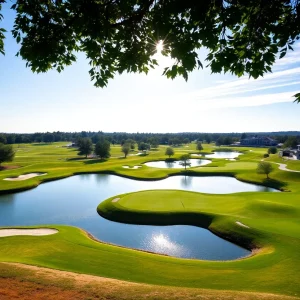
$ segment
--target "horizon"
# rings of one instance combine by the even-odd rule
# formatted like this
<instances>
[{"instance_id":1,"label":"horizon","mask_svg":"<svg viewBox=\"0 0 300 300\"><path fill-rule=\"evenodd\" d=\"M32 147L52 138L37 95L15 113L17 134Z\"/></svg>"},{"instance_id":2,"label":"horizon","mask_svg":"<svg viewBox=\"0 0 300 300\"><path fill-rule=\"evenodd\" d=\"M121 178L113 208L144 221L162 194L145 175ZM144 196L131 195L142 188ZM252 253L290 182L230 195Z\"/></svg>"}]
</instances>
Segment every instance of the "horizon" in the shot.
<instances>
[{"instance_id":1,"label":"horizon","mask_svg":"<svg viewBox=\"0 0 300 300\"><path fill-rule=\"evenodd\" d=\"M261 131L249 132L245 131L241 132L238 131L234 132L217 132L195 131L173 132L135 132L117 131L113 131L113 132L97 130L98 131L90 131L86 130L78 131L62 131L58 130L59 131L48 131L40 132L42 131L30 132L22 132L18 133L14 132L0 132L0 134L8 134L6 135L15 134L26 135L42 133L66 133L79 134L85 132L85 133L114 134L114 133L121 134L244 134L242 133L249 134L288 134L286 133L293 134L300 134L300 130L293 130L271 131Z\"/></svg>"}]
</instances>

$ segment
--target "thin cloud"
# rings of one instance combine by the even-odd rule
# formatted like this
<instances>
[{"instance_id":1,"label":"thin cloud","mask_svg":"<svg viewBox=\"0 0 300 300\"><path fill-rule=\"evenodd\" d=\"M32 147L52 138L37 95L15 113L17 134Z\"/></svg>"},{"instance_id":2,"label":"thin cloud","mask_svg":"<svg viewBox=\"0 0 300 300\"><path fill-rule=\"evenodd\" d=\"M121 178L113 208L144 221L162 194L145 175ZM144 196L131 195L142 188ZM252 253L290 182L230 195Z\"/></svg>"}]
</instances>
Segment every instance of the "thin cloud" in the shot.
<instances>
[{"instance_id":1,"label":"thin cloud","mask_svg":"<svg viewBox=\"0 0 300 300\"><path fill-rule=\"evenodd\" d=\"M258 106L275 103L286 102L292 102L293 100L292 96L300 90L299 86L300 82L300 44L297 44L294 52L289 52L285 58L278 60L274 66L273 73L269 73L264 76L257 79L249 79L248 77L244 76L239 79L223 81L217 81L216 85L206 88L197 90L191 93L179 96L194 102L203 105L207 108L228 107ZM249 95L249 93L255 93L255 95ZM298 62L298 66L294 64ZM285 69L281 69L283 65Z\"/></svg>"}]
</instances>

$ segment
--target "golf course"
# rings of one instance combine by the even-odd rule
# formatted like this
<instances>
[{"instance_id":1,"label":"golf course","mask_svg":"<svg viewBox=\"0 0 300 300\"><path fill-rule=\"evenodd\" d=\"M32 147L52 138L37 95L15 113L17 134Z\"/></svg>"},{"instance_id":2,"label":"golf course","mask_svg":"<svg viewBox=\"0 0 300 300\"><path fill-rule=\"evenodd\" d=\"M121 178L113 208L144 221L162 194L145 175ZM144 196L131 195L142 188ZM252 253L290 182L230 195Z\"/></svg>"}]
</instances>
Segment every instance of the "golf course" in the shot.
<instances>
[{"instance_id":1,"label":"golf course","mask_svg":"<svg viewBox=\"0 0 300 300\"><path fill-rule=\"evenodd\" d=\"M84 299L287 299L300 299L300 161L284 160L275 153L264 159L267 148L233 147L229 148L241 154L233 159L209 157L216 151L221 152L223 148L210 144L203 144L203 150L197 151L194 143L175 147L171 162L178 160L184 154L190 154L192 160L208 160L205 164L185 168L171 167L152 167L144 164L151 162L164 162L168 158L165 154L166 146L162 146L143 153L134 150L125 158L120 145L111 146L111 157L106 159L78 157L76 148L66 147L67 142L43 143L14 145L15 161L3 164L0 173L0 201L2 212L0 223L1 228L27 229L53 229L53 234L2 236L0 240L0 296L15 298L9 288L16 285L24 295L37 292L36 296L47 297L59 294L61 298ZM89 203L90 196L94 201L90 205L95 221L99 218L123 224L148 225L159 227L183 225L202 228L223 239L250 251L249 255L237 259L215 260L185 258L129 248L125 245L103 240L88 229L93 225L80 226L74 221L72 202L83 210L84 202ZM166 179L179 178L192 178L194 186L197 179L216 178L207 191L167 187ZM218 178L225 178L254 186L250 190L246 188L237 191L219 182ZM268 175L256 173L257 165L263 160L272 164L274 170ZM88 197L88 180L95 180L95 187L105 180L103 190L108 189L109 193L92 190ZM135 189L119 189L111 178L125 178ZM72 190L80 196L64 203L65 191ZM58 208L55 212L43 205L43 201L57 203ZM67 213L71 221L61 222L60 209ZM139 191L138 181L152 184ZM72 178L80 178L75 187ZM87 177L99 173L102 177ZM285 164L285 170L278 164Z\"/></svg>"}]
</instances>

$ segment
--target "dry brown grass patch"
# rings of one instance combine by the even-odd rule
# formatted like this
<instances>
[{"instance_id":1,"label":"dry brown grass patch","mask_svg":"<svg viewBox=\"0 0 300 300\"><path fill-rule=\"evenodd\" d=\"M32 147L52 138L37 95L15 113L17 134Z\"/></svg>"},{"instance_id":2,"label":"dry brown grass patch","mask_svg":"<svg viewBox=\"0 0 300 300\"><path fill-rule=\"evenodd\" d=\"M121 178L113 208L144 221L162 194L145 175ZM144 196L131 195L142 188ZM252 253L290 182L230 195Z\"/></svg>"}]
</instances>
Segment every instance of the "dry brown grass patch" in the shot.
<instances>
[{"instance_id":1,"label":"dry brown grass patch","mask_svg":"<svg viewBox=\"0 0 300 300\"><path fill-rule=\"evenodd\" d=\"M17 299L23 300L36 299L53 299L57 300L68 299L84 299L117 300L142 300L146 299L159 300L196 300L241 300L295 300L299 298L263 293L253 293L233 291L226 291L186 288L182 288L150 285L128 282L119 280L69 272L18 264L4 263L0 263L0 300Z\"/></svg>"}]
</instances>

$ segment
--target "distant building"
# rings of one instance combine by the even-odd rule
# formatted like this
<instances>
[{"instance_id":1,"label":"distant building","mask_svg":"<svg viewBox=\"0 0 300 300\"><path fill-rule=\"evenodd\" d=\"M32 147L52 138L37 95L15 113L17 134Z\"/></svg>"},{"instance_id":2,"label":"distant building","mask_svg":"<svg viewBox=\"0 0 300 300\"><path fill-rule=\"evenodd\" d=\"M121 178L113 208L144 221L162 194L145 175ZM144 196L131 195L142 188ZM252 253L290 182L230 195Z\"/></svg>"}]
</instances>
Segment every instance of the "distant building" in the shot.
<instances>
[{"instance_id":1,"label":"distant building","mask_svg":"<svg viewBox=\"0 0 300 300\"><path fill-rule=\"evenodd\" d=\"M300 160L300 144L299 146L298 144L297 149L284 149L279 151L279 156L281 157L285 157L290 159L299 160Z\"/></svg>"},{"instance_id":2,"label":"distant building","mask_svg":"<svg viewBox=\"0 0 300 300\"><path fill-rule=\"evenodd\" d=\"M262 136L260 137L253 137L249 138L241 139L240 144L242 146L252 146L257 147L270 146L277 146L278 142L275 140L268 137Z\"/></svg>"}]
</instances>

